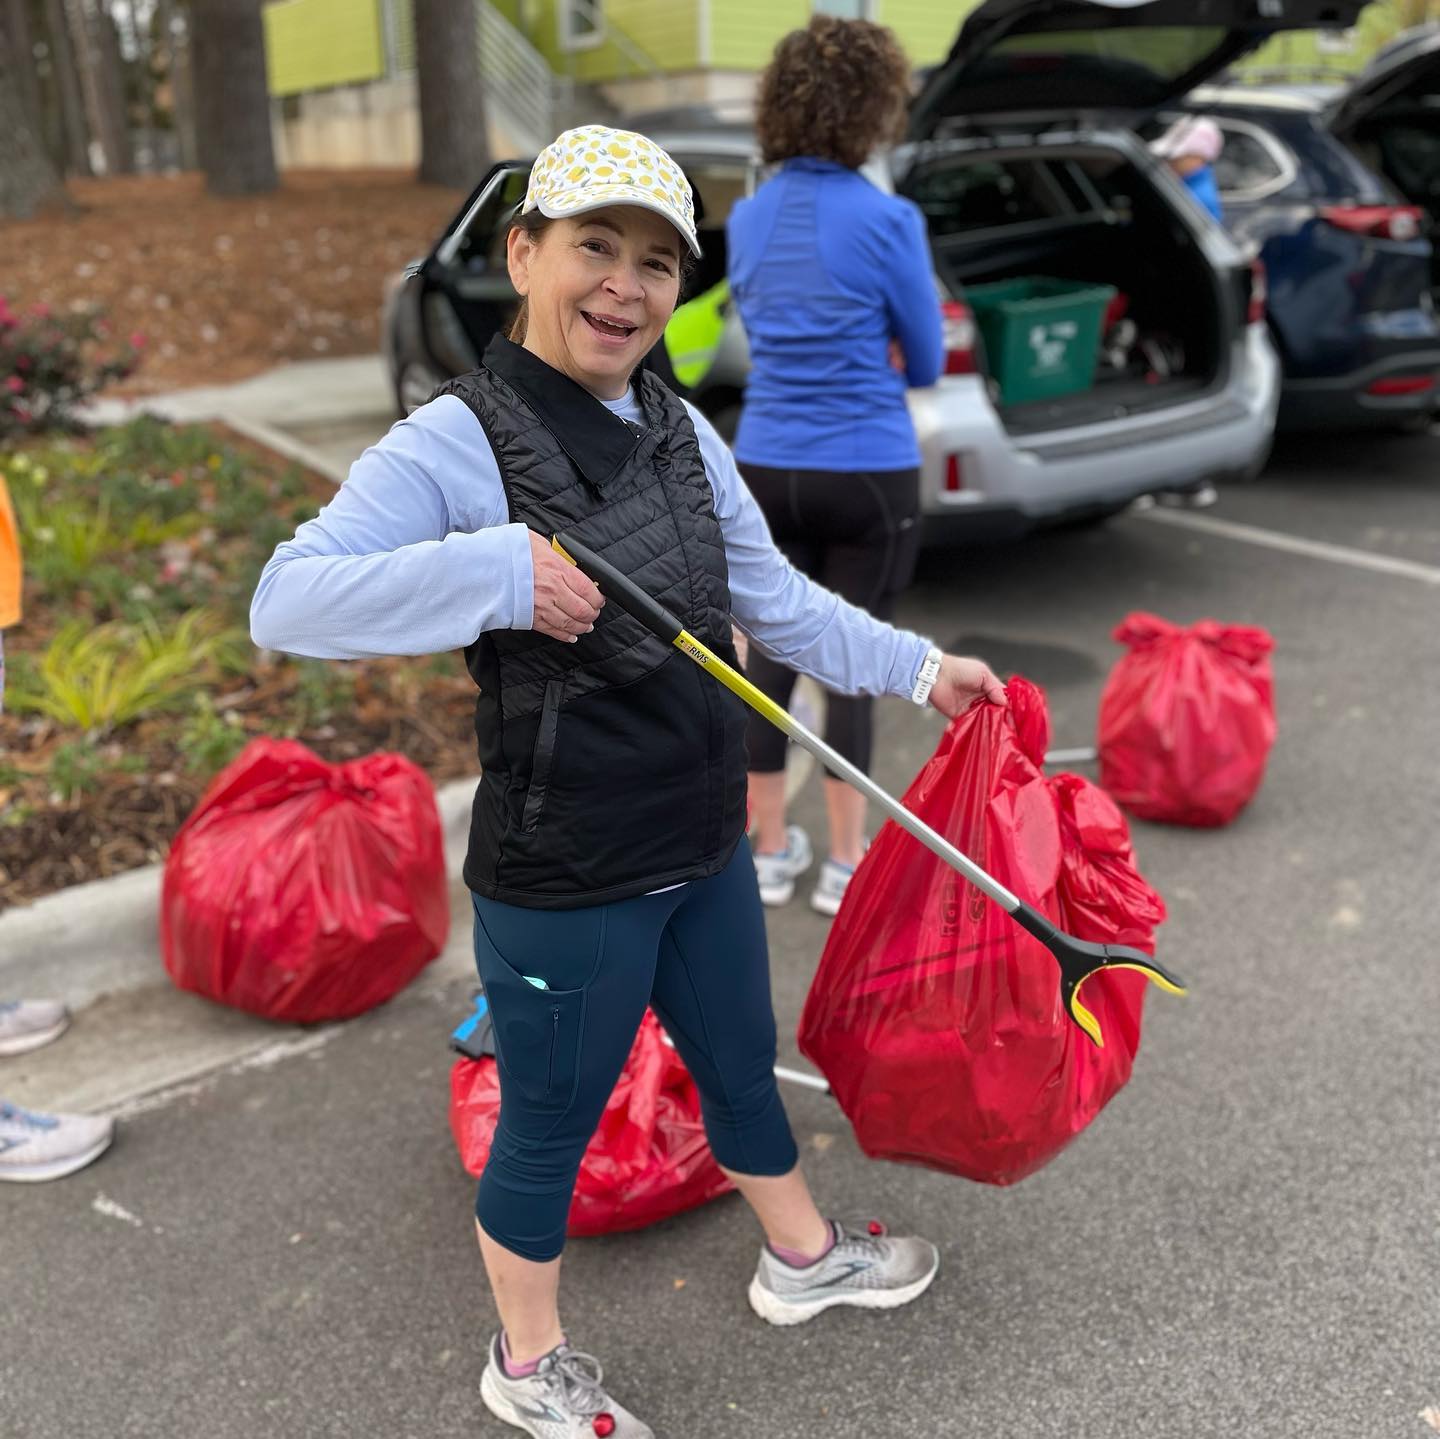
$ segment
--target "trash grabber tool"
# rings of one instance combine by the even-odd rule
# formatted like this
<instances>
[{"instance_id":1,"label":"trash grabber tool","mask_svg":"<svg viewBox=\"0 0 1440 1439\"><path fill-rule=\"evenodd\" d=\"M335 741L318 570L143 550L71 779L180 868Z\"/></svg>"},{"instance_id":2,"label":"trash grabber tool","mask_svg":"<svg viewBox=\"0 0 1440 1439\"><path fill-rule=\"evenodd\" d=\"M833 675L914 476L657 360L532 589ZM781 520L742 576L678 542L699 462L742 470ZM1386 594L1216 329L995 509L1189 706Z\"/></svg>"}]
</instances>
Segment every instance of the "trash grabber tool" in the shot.
<instances>
[{"instance_id":1,"label":"trash grabber tool","mask_svg":"<svg viewBox=\"0 0 1440 1439\"><path fill-rule=\"evenodd\" d=\"M1092 975L1106 969L1129 969L1140 973L1163 990L1175 994L1186 993L1183 984L1139 948L1083 941L1062 931L1035 908L1020 899L828 745L685 630L679 620L619 570L584 545L562 534L552 537L552 548L588 576L603 593L662 641L676 647L812 755L837 777L845 780L880 807L884 813L983 892L1050 951L1059 965L1062 997L1068 1015L1098 1047L1104 1045L1099 1023L1078 997L1082 985Z\"/></svg>"}]
</instances>

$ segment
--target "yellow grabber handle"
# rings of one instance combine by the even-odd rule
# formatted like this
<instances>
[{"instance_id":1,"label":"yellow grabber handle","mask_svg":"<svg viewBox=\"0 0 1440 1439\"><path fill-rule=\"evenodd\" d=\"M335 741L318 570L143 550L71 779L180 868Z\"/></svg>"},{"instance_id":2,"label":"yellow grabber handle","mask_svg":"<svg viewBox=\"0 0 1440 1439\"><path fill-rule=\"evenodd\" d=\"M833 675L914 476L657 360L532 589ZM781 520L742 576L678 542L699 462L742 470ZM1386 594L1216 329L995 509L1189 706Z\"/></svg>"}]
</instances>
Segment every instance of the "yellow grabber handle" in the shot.
<instances>
[{"instance_id":1,"label":"yellow grabber handle","mask_svg":"<svg viewBox=\"0 0 1440 1439\"><path fill-rule=\"evenodd\" d=\"M1103 1047L1103 1037L1095 1016L1079 1001L1079 989L1090 976L1105 969L1129 969L1141 973L1167 993L1185 994L1185 986L1140 949L1082 941L1060 930L1034 908L1020 899L813 733L684 629L680 621L613 565L571 537L561 534L551 537L554 550L588 576L603 593L663 642L673 645L816 758L834 775L845 780L880 807L890 818L977 887L1050 950L1059 964L1062 996L1068 1015L1098 1047Z\"/></svg>"}]
</instances>

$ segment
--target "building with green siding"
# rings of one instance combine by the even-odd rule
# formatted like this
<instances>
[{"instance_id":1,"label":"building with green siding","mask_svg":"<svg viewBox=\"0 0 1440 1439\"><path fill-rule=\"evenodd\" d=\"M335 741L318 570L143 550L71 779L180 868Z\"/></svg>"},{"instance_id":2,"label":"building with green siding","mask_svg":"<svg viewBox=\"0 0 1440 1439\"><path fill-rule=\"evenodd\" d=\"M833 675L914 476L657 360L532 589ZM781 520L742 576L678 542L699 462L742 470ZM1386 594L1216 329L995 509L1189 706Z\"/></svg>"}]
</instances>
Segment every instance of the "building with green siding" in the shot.
<instances>
[{"instance_id":1,"label":"building with green siding","mask_svg":"<svg viewBox=\"0 0 1440 1439\"><path fill-rule=\"evenodd\" d=\"M677 104L745 102L778 40L817 10L875 20L893 29L916 67L941 61L974 0L568 0L453 0L474 5L492 153L515 155L534 151L564 125ZM414 165L419 147L411 0L267 0L264 11L270 91L275 100L277 145L281 165ZM1389 2L1370 7L1356 33L1337 41L1299 35L1278 37L1252 64L1264 66L1318 63L1337 69L1355 69L1383 41Z\"/></svg>"},{"instance_id":2,"label":"building with green siding","mask_svg":"<svg viewBox=\"0 0 1440 1439\"><path fill-rule=\"evenodd\" d=\"M930 0L674 0L455 0L475 4L492 148L496 154L534 149L564 124L668 105L747 100L778 39L818 9L875 19L895 29L915 65L942 59L969 1L950 6ZM411 165L418 159L418 119L415 100L413 23L410 0L267 0L264 10L269 86L275 105L277 148L281 165Z\"/></svg>"}]
</instances>

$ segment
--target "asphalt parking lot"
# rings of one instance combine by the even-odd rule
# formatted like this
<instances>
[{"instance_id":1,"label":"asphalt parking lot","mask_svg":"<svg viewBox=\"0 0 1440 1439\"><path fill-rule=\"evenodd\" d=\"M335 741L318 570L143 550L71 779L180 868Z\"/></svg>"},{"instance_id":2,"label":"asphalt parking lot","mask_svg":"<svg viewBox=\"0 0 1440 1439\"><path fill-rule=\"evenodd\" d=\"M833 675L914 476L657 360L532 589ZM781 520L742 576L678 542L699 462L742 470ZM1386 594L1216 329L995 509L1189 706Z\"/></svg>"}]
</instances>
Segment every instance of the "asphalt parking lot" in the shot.
<instances>
[{"instance_id":1,"label":"asphalt parking lot","mask_svg":"<svg viewBox=\"0 0 1440 1439\"><path fill-rule=\"evenodd\" d=\"M1440 1406L1440 1132L1440 972L1433 945L1439 830L1440 437L1316 439L1282 444L1265 478L1200 514L1132 513L1099 528L926 557L902 621L1047 688L1055 745L1089 744L1103 679L1119 654L1109 631L1131 609L1264 625L1273 633L1280 730L1265 787L1249 812L1219 832L1133 826L1141 866L1171 907L1159 954L1193 985L1186 1000L1153 994L1134 1079L1089 1131L1042 1173L1007 1191L863 1158L829 1097L800 1087L786 1090L793 1123L823 1207L927 1233L942 1247L941 1278L917 1304L889 1315L835 1312L789 1332L766 1328L744 1303L757 1240L744 1206L733 1197L642 1234L574 1242L566 1258L566 1319L573 1342L600 1355L615 1393L670 1439L972 1435L990 1439L1424 1438L1427 1406ZM466 984L418 987L318 1042L132 1108L112 1154L67 1181L3 1195L7 1289L45 1298L35 1313L11 1314L0 1356L0 1432L42 1438L503 1435L476 1395L484 1343L494 1319L472 1238L471 1195L447 1132L447 1030L465 1008ZM771 916L782 1062L799 1065L792 1033L827 923L799 904ZM939 719L896 702L881 707L876 778L898 793L934 747ZM795 816L819 833L823 801L813 780Z\"/></svg>"}]
</instances>

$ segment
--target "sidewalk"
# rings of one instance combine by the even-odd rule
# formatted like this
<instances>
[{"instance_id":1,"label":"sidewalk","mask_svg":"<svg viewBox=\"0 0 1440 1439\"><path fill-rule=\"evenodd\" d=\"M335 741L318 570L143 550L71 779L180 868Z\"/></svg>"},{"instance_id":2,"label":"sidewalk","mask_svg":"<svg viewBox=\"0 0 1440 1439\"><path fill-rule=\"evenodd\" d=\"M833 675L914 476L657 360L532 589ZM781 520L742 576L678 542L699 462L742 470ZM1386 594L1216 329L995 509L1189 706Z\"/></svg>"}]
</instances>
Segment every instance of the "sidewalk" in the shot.
<instances>
[{"instance_id":1,"label":"sidewalk","mask_svg":"<svg viewBox=\"0 0 1440 1439\"><path fill-rule=\"evenodd\" d=\"M382 357L375 355L291 363L233 385L200 387L132 400L101 398L85 408L84 417L93 424L118 423L145 411L182 423L216 419L257 441L340 482L352 462L367 445L384 434L397 417L393 391Z\"/></svg>"}]
</instances>

